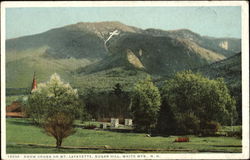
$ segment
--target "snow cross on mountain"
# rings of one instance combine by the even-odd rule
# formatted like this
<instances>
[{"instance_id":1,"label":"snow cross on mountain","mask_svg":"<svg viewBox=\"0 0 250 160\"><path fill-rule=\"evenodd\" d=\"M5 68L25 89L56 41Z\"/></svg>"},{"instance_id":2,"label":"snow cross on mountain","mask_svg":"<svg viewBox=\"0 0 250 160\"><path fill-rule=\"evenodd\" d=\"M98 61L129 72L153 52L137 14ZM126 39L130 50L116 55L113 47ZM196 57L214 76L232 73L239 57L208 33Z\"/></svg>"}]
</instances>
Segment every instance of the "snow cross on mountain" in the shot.
<instances>
[{"instance_id":1,"label":"snow cross on mountain","mask_svg":"<svg viewBox=\"0 0 250 160\"><path fill-rule=\"evenodd\" d=\"M105 44L115 35L119 35L121 33L117 30L114 31L109 33L110 35L108 38L105 42Z\"/></svg>"},{"instance_id":2,"label":"snow cross on mountain","mask_svg":"<svg viewBox=\"0 0 250 160\"><path fill-rule=\"evenodd\" d=\"M115 35L119 35L121 33L117 30L116 30L112 32L109 32L109 37L108 37L106 41L105 39L104 45L107 52L108 50L107 45L106 45L109 40Z\"/></svg>"}]
</instances>

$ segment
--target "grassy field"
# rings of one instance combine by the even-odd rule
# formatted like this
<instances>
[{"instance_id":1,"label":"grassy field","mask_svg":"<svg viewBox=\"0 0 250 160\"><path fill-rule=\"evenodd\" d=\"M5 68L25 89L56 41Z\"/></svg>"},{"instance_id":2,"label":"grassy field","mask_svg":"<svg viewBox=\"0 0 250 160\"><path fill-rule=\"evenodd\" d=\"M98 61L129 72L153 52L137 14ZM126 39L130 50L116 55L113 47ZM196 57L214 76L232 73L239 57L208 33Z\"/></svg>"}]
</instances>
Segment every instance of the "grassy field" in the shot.
<instances>
[{"instance_id":1,"label":"grassy field","mask_svg":"<svg viewBox=\"0 0 250 160\"><path fill-rule=\"evenodd\" d=\"M237 153L242 151L241 144L241 139L230 137L202 137L190 136L190 142L180 143L173 142L177 136L163 137L160 136L156 137L146 137L146 134L140 133L123 133L111 131L97 130L92 130L77 128L77 132L73 135L67 138L63 142L63 146L75 147L77 148L62 149L58 149L54 148L55 144L55 140L43 133L42 129L34 126L28 121L25 119L7 119L7 134L7 153L134 153L143 152L150 153L154 152L161 153L176 152L174 153L185 152L230 152ZM146 151L136 150L137 149L164 149L166 150L152 151ZM31 146L27 144L33 144L46 145L44 146ZM106 148L105 147L110 149L100 149L96 150L91 148ZM85 147L85 149L79 149L78 147ZM129 148L134 150L123 150ZM86 149L88 147L91 149ZM184 151L189 150L191 151Z\"/></svg>"}]
</instances>

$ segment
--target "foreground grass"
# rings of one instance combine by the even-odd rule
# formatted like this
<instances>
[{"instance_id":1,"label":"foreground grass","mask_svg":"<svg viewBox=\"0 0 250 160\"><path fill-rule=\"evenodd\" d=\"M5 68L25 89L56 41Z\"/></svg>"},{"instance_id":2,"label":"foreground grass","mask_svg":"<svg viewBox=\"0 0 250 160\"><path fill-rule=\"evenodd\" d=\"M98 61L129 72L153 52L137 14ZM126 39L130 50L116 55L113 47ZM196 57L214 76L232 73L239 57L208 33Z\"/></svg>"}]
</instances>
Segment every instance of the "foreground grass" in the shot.
<instances>
[{"instance_id":1,"label":"foreground grass","mask_svg":"<svg viewBox=\"0 0 250 160\"><path fill-rule=\"evenodd\" d=\"M175 143L173 142L177 136L163 137L146 137L146 134L138 133L122 133L109 131L97 130L89 130L85 129L77 128L77 132L73 135L67 138L63 142L63 146L67 146L96 147L100 147L107 146L110 148L127 148L144 149L148 148L159 149L182 149L197 150L201 152L241 152L241 139L230 137L202 137L190 136L190 142L184 143ZM97 150L65 149L58 149L51 147L34 147L22 144L40 144L52 146L55 146L55 142L54 138L50 137L43 133L42 129L34 126L28 121L24 119L7 119L7 123L6 125L7 129L6 134L7 132L7 153L103 153L116 152L121 153L125 152L124 150L119 151ZM126 151L128 153L136 153L136 151Z\"/></svg>"}]
</instances>

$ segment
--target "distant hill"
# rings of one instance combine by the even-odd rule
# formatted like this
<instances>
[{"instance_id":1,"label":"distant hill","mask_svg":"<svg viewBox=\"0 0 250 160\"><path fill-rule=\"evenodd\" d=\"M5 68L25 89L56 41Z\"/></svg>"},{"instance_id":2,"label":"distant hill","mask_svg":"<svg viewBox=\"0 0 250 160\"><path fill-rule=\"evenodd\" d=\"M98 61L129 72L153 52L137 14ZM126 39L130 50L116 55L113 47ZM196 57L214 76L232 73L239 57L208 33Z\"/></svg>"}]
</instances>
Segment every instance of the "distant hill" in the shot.
<instances>
[{"instance_id":1,"label":"distant hill","mask_svg":"<svg viewBox=\"0 0 250 160\"><path fill-rule=\"evenodd\" d=\"M156 77L170 75L177 71L194 68L198 68L224 59L233 55L240 51L241 39L219 38L214 38L201 36L191 31L187 30L166 31L155 29L149 29L145 30L123 24L119 22L106 22L88 23L82 22L62 27L53 29L43 33L12 39L6 40L6 67L7 88L25 88L30 87L33 73L35 70L39 81L40 82L48 80L49 76L55 72L59 73L65 81L69 82L74 86L78 88L95 87L105 89L111 88L117 82L123 84L129 88L135 82L139 79L149 74ZM110 38L110 33L117 30L119 34Z\"/></svg>"}]
</instances>

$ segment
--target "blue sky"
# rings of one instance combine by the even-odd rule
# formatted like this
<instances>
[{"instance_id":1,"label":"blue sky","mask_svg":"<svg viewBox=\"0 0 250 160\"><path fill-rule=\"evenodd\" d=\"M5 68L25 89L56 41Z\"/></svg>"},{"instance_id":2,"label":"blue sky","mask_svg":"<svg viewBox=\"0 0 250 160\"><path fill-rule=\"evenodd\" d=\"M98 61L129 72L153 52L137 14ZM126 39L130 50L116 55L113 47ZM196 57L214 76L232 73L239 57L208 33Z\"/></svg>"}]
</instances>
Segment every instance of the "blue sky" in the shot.
<instances>
[{"instance_id":1,"label":"blue sky","mask_svg":"<svg viewBox=\"0 0 250 160\"><path fill-rule=\"evenodd\" d=\"M74 7L62 8L6 8L6 37L7 39L44 32L50 29L80 22L88 22L111 21L119 21L125 24L145 29L148 28L156 28L166 30L183 29L184 27L202 35L217 37L232 37L241 38L241 8L236 6L232 7L209 7L204 7L84 7L78 8Z\"/></svg>"}]
</instances>

